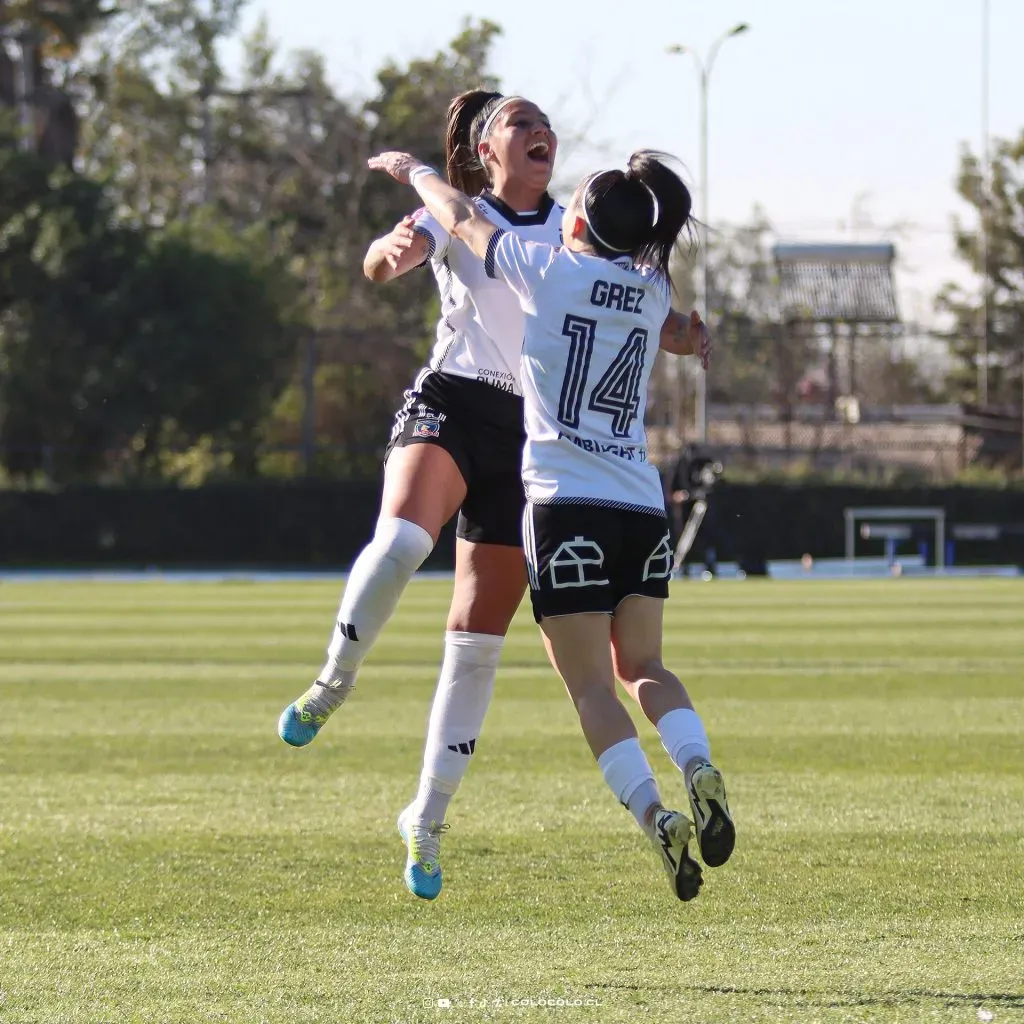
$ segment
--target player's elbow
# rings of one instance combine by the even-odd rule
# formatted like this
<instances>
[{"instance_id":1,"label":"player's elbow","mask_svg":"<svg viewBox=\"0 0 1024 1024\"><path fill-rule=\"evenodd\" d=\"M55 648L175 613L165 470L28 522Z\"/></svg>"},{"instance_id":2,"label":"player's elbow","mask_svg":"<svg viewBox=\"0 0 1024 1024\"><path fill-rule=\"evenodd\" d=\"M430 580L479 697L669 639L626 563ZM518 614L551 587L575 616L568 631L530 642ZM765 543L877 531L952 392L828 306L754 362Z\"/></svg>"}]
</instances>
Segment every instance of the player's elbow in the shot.
<instances>
[{"instance_id":1,"label":"player's elbow","mask_svg":"<svg viewBox=\"0 0 1024 1024\"><path fill-rule=\"evenodd\" d=\"M466 232L474 220L474 207L460 198L446 201L444 210L445 218L451 224L450 233L464 240Z\"/></svg>"},{"instance_id":2,"label":"player's elbow","mask_svg":"<svg viewBox=\"0 0 1024 1024\"><path fill-rule=\"evenodd\" d=\"M363 267L364 276L370 281L376 283L383 283L391 279L393 271L386 259L382 257L371 249L364 260Z\"/></svg>"}]
</instances>

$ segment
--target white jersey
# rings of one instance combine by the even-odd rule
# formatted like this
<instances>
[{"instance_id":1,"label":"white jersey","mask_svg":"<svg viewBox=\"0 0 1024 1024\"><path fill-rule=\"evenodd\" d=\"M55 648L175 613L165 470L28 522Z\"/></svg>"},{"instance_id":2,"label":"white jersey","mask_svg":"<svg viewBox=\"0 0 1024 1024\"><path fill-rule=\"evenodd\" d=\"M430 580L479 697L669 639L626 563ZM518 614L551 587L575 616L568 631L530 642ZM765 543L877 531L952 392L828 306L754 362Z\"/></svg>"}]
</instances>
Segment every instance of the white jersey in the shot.
<instances>
[{"instance_id":1,"label":"white jersey","mask_svg":"<svg viewBox=\"0 0 1024 1024\"><path fill-rule=\"evenodd\" d=\"M424 209L417 212L414 230L428 238L430 263L440 291L441 309L436 342L428 365L430 370L477 380L518 396L523 394L520 379L520 367L524 328L524 316L516 296L502 283L486 276L482 263L462 241L454 238ZM563 209L545 194L538 212L519 214L498 198L485 192L474 200L482 213L498 227L529 240L557 245L561 242L560 228Z\"/></svg>"},{"instance_id":2,"label":"white jersey","mask_svg":"<svg viewBox=\"0 0 1024 1024\"><path fill-rule=\"evenodd\" d=\"M536 504L580 503L642 511L664 512L663 488L657 468L647 461L645 414L648 381L671 303L667 282L649 268L634 268L629 258L611 260L523 240L508 232L493 235L484 264L488 274L505 280L517 296L525 314L522 372L527 440L522 464L527 499Z\"/></svg>"}]
</instances>

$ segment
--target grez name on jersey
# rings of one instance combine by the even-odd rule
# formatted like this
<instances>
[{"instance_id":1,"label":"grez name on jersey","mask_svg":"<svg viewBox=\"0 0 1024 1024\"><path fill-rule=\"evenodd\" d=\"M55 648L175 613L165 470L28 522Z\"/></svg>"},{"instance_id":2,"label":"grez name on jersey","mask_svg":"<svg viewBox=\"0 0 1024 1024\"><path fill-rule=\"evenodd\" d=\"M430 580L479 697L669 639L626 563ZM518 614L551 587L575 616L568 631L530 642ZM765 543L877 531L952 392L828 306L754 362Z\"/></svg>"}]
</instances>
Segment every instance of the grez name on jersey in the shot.
<instances>
[{"instance_id":1,"label":"grez name on jersey","mask_svg":"<svg viewBox=\"0 0 1024 1024\"><path fill-rule=\"evenodd\" d=\"M590 298L591 305L631 313L642 314L641 304L645 294L645 289L641 287L627 286L598 279L594 283Z\"/></svg>"}]
</instances>

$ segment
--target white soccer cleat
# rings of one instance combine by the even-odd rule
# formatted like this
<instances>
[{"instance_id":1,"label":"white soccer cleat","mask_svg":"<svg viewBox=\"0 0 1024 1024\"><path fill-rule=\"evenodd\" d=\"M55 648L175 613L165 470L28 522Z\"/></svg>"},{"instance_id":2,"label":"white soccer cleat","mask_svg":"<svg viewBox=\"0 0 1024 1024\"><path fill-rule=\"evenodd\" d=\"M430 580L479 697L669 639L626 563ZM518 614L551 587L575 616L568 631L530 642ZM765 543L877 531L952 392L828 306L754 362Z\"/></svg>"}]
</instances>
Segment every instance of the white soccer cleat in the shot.
<instances>
[{"instance_id":1,"label":"white soccer cleat","mask_svg":"<svg viewBox=\"0 0 1024 1024\"><path fill-rule=\"evenodd\" d=\"M727 802L724 781L718 769L707 761L696 766L690 775L687 791L694 820L697 840L702 859L708 867L722 866L731 857L735 844L736 833Z\"/></svg>"},{"instance_id":2,"label":"white soccer cleat","mask_svg":"<svg viewBox=\"0 0 1024 1024\"><path fill-rule=\"evenodd\" d=\"M694 827L685 814L660 808L654 814L649 836L659 854L676 896L683 901L689 901L696 897L703 882L701 866L688 854L688 843Z\"/></svg>"}]
</instances>

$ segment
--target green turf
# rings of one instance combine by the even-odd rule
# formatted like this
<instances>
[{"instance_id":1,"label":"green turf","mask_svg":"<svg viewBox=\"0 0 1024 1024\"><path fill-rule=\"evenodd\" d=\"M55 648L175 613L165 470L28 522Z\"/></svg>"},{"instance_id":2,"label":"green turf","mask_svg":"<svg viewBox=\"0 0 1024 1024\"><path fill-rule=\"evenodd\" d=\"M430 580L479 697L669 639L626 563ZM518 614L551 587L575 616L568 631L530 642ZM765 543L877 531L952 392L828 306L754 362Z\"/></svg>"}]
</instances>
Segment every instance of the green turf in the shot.
<instances>
[{"instance_id":1,"label":"green turf","mask_svg":"<svg viewBox=\"0 0 1024 1024\"><path fill-rule=\"evenodd\" d=\"M571 707L546 665L531 618L521 610L505 653L495 704L444 840L446 889L434 905L406 893L394 818L414 790L450 583L416 582L375 653L352 700L309 750L288 749L275 735L276 716L317 671L337 598L336 584L9 584L0 586L0 1023L11 1024L485 1021L960 1021L1024 1019L1024 586L1019 581L887 581L844 583L679 583L668 606L667 660L684 676L705 718L739 824L738 852L687 906L675 901L650 848L607 791L584 745ZM640 730L667 797L681 804L681 788L649 725ZM560 998L577 1006L520 1004Z\"/></svg>"}]
</instances>

